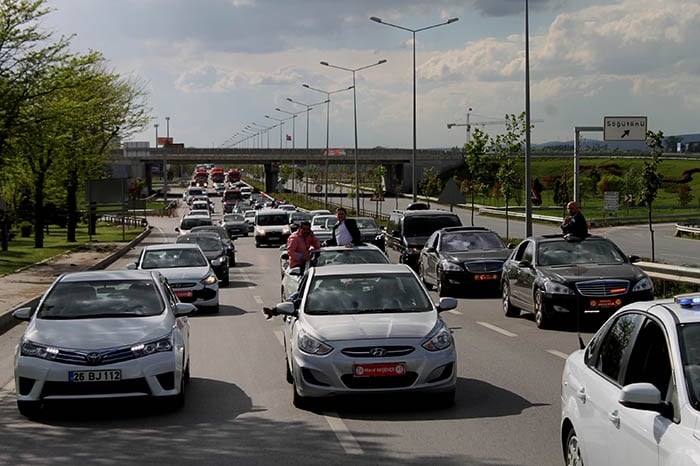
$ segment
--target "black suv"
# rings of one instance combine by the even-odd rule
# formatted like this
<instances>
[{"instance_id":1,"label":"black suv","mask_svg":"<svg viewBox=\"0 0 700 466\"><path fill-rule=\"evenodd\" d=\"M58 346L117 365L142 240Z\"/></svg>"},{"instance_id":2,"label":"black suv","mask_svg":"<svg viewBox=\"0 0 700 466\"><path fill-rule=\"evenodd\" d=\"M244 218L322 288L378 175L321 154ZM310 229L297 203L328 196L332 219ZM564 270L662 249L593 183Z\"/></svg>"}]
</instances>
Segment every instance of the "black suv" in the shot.
<instances>
[{"instance_id":1,"label":"black suv","mask_svg":"<svg viewBox=\"0 0 700 466\"><path fill-rule=\"evenodd\" d=\"M407 264L417 271L417 265L420 252L429 236L436 231L446 227L462 226L460 218L454 213L448 211L427 209L429 210L395 210L390 215L384 236L384 250L392 263L403 263Z\"/></svg>"}]
</instances>

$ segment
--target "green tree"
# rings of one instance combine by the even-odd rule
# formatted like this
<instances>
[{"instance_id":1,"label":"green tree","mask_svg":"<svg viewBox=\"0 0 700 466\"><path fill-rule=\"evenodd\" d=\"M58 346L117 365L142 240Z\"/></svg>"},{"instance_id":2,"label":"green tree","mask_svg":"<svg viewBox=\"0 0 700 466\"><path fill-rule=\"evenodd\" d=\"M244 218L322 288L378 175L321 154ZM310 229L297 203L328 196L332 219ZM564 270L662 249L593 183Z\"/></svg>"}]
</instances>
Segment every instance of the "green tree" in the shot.
<instances>
[{"instance_id":1,"label":"green tree","mask_svg":"<svg viewBox=\"0 0 700 466\"><path fill-rule=\"evenodd\" d=\"M488 170L488 164L485 155L490 144L490 139L487 133L476 127L469 142L465 144L465 161L467 168L467 172L466 187L469 192L472 206L471 211L471 225L474 226L474 213L475 195L484 196L488 188L487 182L489 173Z\"/></svg>"},{"instance_id":2,"label":"green tree","mask_svg":"<svg viewBox=\"0 0 700 466\"><path fill-rule=\"evenodd\" d=\"M651 246L651 257L652 263L655 259L655 254L654 233L652 219L652 205L657 195L658 189L661 187L663 176L659 171L658 166L661 161L659 157L662 153L663 132L659 131L655 133L651 131L647 131L646 136L646 145L652 149L650 159L643 161L642 178L642 185L640 194L642 202L647 206L648 212L648 222L650 234Z\"/></svg>"},{"instance_id":3,"label":"green tree","mask_svg":"<svg viewBox=\"0 0 700 466\"><path fill-rule=\"evenodd\" d=\"M634 205L636 201L639 197L641 189L641 180L642 176L641 171L638 167L631 167L622 175L622 188L625 195L630 195L632 199L631 205Z\"/></svg>"},{"instance_id":4,"label":"green tree","mask_svg":"<svg viewBox=\"0 0 700 466\"><path fill-rule=\"evenodd\" d=\"M434 167L430 167L423 170L423 181L421 184L421 188L420 190L424 196L430 197L434 197L440 194L443 188L443 184L437 173Z\"/></svg>"},{"instance_id":5,"label":"green tree","mask_svg":"<svg viewBox=\"0 0 700 466\"><path fill-rule=\"evenodd\" d=\"M693 197L690 186L687 184L680 184L678 187L678 197L680 206L685 206L689 205L692 201Z\"/></svg>"},{"instance_id":6,"label":"green tree","mask_svg":"<svg viewBox=\"0 0 700 466\"><path fill-rule=\"evenodd\" d=\"M288 164L283 164L280 168L279 173L279 177L280 181L282 184L286 184L289 180L291 177L293 168Z\"/></svg>"}]
</instances>

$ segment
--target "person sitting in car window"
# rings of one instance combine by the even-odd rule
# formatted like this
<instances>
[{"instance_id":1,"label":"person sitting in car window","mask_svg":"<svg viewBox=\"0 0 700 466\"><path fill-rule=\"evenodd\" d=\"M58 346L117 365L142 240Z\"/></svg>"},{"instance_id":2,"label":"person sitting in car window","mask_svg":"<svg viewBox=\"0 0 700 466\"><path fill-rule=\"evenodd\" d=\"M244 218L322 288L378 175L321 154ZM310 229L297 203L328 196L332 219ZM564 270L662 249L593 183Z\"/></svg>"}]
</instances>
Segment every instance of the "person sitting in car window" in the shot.
<instances>
[{"instance_id":1,"label":"person sitting in car window","mask_svg":"<svg viewBox=\"0 0 700 466\"><path fill-rule=\"evenodd\" d=\"M333 228L331 238L323 243L324 246L344 246L349 247L362 244L361 233L354 219L347 218L347 210L341 206L336 209L336 216L338 221Z\"/></svg>"},{"instance_id":2,"label":"person sitting in car window","mask_svg":"<svg viewBox=\"0 0 700 466\"><path fill-rule=\"evenodd\" d=\"M565 217L561 226L562 232L566 235L570 235L579 238L586 238L588 235L588 228L586 220L579 206L575 201L571 201L567 205L569 216Z\"/></svg>"}]
</instances>

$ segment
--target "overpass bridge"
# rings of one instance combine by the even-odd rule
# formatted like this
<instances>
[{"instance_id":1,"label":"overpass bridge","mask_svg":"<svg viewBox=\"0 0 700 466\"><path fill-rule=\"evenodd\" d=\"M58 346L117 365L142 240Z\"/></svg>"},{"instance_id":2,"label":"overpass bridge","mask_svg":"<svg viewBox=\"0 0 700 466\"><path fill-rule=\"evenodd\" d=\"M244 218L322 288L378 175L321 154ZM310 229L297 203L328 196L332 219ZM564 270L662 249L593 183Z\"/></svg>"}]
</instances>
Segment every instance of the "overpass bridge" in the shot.
<instances>
[{"instance_id":1,"label":"overpass bridge","mask_svg":"<svg viewBox=\"0 0 700 466\"><path fill-rule=\"evenodd\" d=\"M155 148L149 147L149 143L125 143L123 148L111 151L111 166L125 166L129 178L142 177L150 188L151 167L161 167L164 162L171 166L179 167L184 177L190 174L184 172L184 166L202 163L210 163L227 168L245 165L261 165L264 170L265 191L271 192L276 190L279 169L280 165L302 164L317 165L323 170L328 163L330 172L343 165L352 172L357 157L358 169L361 178L369 170L381 165L386 169L385 185L388 193L398 189L402 192L410 192L412 187L411 168L413 153L411 149L394 149L384 148L358 149L356 158L354 149L331 149L327 154L325 149L215 148L197 148L170 146ZM458 150L416 150L416 174L420 183L424 169L432 167L438 173L461 166L464 162L463 153Z\"/></svg>"}]
</instances>

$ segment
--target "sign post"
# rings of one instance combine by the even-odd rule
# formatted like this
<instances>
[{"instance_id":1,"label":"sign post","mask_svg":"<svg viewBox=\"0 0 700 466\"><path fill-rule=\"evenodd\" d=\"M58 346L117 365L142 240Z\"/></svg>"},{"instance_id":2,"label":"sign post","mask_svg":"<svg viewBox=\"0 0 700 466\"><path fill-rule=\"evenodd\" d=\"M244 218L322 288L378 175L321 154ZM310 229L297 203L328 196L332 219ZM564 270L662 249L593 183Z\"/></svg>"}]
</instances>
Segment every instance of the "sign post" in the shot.
<instances>
[{"instance_id":1,"label":"sign post","mask_svg":"<svg viewBox=\"0 0 700 466\"><path fill-rule=\"evenodd\" d=\"M609 116L604 118L604 141L644 141L646 138L647 122L647 116L623 117Z\"/></svg>"}]
</instances>

